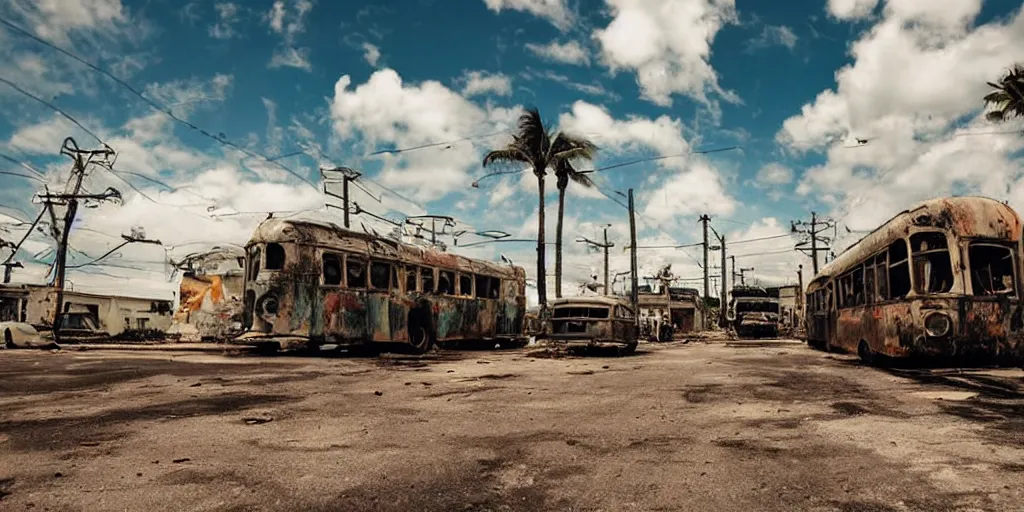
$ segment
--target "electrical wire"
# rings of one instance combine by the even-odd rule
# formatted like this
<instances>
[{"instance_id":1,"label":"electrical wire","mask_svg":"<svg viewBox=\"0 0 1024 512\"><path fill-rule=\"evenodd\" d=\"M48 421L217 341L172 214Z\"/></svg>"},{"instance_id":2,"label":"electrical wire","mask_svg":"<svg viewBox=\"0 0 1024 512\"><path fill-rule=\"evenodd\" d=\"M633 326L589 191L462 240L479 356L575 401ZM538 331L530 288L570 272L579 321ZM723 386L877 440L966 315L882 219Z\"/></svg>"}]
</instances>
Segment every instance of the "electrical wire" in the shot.
<instances>
[{"instance_id":1,"label":"electrical wire","mask_svg":"<svg viewBox=\"0 0 1024 512\"><path fill-rule=\"evenodd\" d=\"M50 108L70 121L86 133L96 139L100 144L104 144L103 140L83 125L73 117L58 107L34 95L23 89L16 84L0 76L0 82L2 82L19 92ZM4 21L1 17L0 22Z\"/></svg>"},{"instance_id":2,"label":"electrical wire","mask_svg":"<svg viewBox=\"0 0 1024 512\"><path fill-rule=\"evenodd\" d=\"M42 208L39 214L29 227L20 241L15 245L5 261L4 264L11 262L19 250L22 245L32 233L38 223L46 212L46 208Z\"/></svg>"},{"instance_id":3,"label":"electrical wire","mask_svg":"<svg viewBox=\"0 0 1024 512\"><path fill-rule=\"evenodd\" d=\"M40 177L45 179L45 174L44 174L33 167L22 161L3 153L0 153L0 158L7 160L12 163L19 165Z\"/></svg>"},{"instance_id":4,"label":"electrical wire","mask_svg":"<svg viewBox=\"0 0 1024 512\"><path fill-rule=\"evenodd\" d=\"M295 171L273 159L261 154L244 148L217 135L212 134L196 125L175 115L169 108L163 107L149 98L129 84L108 71L101 68L68 51L35 35L4 18L0 17L0 23L21 34L70 58L107 77L123 87L134 95L138 97L154 109L164 114L170 118L211 139L236 150L248 156L261 159L282 169L315 189L319 190L315 184ZM101 140L68 116L63 114L88 133L102 142ZM8 84L17 87L8 82ZM44 102L36 98L40 102Z\"/></svg>"},{"instance_id":5,"label":"electrical wire","mask_svg":"<svg viewBox=\"0 0 1024 512\"><path fill-rule=\"evenodd\" d=\"M783 250L763 252L742 254L738 255L732 255L733 257L738 258L756 256L760 256L778 254L794 252L796 249L788 248Z\"/></svg>"},{"instance_id":6,"label":"electrical wire","mask_svg":"<svg viewBox=\"0 0 1024 512\"><path fill-rule=\"evenodd\" d=\"M35 181L41 183L46 183L46 181L35 176L20 174L12 172L4 171L0 171L0 175L7 175L12 176L19 177Z\"/></svg>"},{"instance_id":7,"label":"electrical wire","mask_svg":"<svg viewBox=\"0 0 1024 512\"><path fill-rule=\"evenodd\" d=\"M750 239L746 239L734 241L727 241L727 245L733 245L747 243L762 241L777 239L787 237L792 237L792 234L788 233L777 235L756 238Z\"/></svg>"},{"instance_id":8,"label":"electrical wire","mask_svg":"<svg viewBox=\"0 0 1024 512\"><path fill-rule=\"evenodd\" d=\"M510 133L510 130L506 129L500 131L482 135L470 136L452 140L432 143L406 148L386 150L381 150L369 153L364 156L374 156L382 154L398 154L437 146L453 144L464 141L491 137L502 134Z\"/></svg>"}]
</instances>

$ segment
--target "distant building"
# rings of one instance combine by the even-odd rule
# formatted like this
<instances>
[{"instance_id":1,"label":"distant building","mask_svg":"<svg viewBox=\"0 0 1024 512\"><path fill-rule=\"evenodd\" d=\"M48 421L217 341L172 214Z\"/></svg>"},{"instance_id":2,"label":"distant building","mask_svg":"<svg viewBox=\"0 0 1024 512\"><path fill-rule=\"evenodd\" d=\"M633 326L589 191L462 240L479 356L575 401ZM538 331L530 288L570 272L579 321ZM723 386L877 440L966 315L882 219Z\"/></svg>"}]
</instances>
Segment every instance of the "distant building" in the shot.
<instances>
[{"instance_id":1,"label":"distant building","mask_svg":"<svg viewBox=\"0 0 1024 512\"><path fill-rule=\"evenodd\" d=\"M170 326L173 307L173 301L162 299L92 293L65 289L63 300L63 313L86 313L101 332L114 336L130 330L151 330L166 331ZM51 329L56 309L56 290L53 286L31 285L1 285L0 290L0 320L25 322L44 329Z\"/></svg>"},{"instance_id":2,"label":"distant building","mask_svg":"<svg viewBox=\"0 0 1024 512\"><path fill-rule=\"evenodd\" d=\"M780 315L780 321L784 327L793 328L797 328L801 325L803 317L801 293L798 285L787 285L776 287L766 289L770 295L779 299Z\"/></svg>"},{"instance_id":3,"label":"distant building","mask_svg":"<svg viewBox=\"0 0 1024 512\"><path fill-rule=\"evenodd\" d=\"M638 287L639 320L641 332L649 337L653 334L662 332L661 326L667 319L675 334L682 334L702 331L705 327L705 311L701 303L697 290L688 288L681 288L662 286L655 291L651 286L646 285Z\"/></svg>"}]
</instances>

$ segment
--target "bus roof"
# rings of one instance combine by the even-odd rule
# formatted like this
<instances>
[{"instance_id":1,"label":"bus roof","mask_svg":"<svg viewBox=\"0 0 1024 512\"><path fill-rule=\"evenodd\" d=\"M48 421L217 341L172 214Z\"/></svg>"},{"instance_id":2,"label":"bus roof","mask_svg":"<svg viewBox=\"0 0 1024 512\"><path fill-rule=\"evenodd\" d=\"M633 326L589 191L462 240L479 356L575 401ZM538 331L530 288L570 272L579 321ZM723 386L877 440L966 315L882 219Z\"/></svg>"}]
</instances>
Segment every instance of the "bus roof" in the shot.
<instances>
[{"instance_id":1,"label":"bus roof","mask_svg":"<svg viewBox=\"0 0 1024 512\"><path fill-rule=\"evenodd\" d=\"M874 254L882 251L898 238L906 236L912 228L938 228L948 230L958 237L977 237L1001 239L1017 243L1021 237L1021 219L1011 207L996 200L984 197L946 197L927 200L901 212L849 247L821 269L808 286L808 293L830 278L843 272L853 265Z\"/></svg>"},{"instance_id":2,"label":"bus roof","mask_svg":"<svg viewBox=\"0 0 1024 512\"><path fill-rule=\"evenodd\" d=\"M374 258L397 260L412 264L442 267L469 273L480 273L508 279L525 279L525 271L522 267L500 264L404 243L341 227L333 223L307 220L269 218L263 221L256 229L246 245L246 249L255 243L293 243L367 255Z\"/></svg>"}]
</instances>

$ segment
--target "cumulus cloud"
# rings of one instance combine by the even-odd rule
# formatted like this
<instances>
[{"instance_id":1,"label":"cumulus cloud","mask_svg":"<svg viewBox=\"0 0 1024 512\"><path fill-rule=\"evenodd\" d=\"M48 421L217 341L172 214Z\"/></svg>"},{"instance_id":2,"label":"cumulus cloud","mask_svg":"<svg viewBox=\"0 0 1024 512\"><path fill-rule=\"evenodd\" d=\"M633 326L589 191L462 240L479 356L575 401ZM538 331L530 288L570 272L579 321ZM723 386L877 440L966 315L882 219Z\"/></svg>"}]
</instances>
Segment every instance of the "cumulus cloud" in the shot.
<instances>
[{"instance_id":1,"label":"cumulus cloud","mask_svg":"<svg viewBox=\"0 0 1024 512\"><path fill-rule=\"evenodd\" d=\"M512 91L511 79L507 76L501 73L490 73L483 71L466 71L458 81L462 86L462 94L467 97L479 95L493 94L500 96L510 96Z\"/></svg>"},{"instance_id":2,"label":"cumulus cloud","mask_svg":"<svg viewBox=\"0 0 1024 512\"><path fill-rule=\"evenodd\" d=\"M786 166L775 162L764 165L760 168L754 181L759 185L769 187L789 184L793 179L793 170Z\"/></svg>"},{"instance_id":3,"label":"cumulus cloud","mask_svg":"<svg viewBox=\"0 0 1024 512\"><path fill-rule=\"evenodd\" d=\"M822 92L798 114L786 120L776 138L785 148L796 153L812 151L825 153L826 162L806 170L797 187L798 194L835 197L835 216L853 229L870 229L913 202L938 195L980 193L1024 206L1024 198L1017 194L1023 164L1019 155L1024 143L1020 136L978 133L997 131L980 114L988 87L984 81L996 79L1007 65L1024 60L1024 15L1019 11L1009 18L971 27L981 4L975 0L930 3L908 0L891 0L885 3L881 19L849 47L853 62L836 71L836 87Z\"/></svg>"},{"instance_id":4,"label":"cumulus cloud","mask_svg":"<svg viewBox=\"0 0 1024 512\"><path fill-rule=\"evenodd\" d=\"M841 20L851 20L865 18L871 15L879 0L828 0L827 9L828 13L834 17Z\"/></svg>"},{"instance_id":5,"label":"cumulus cloud","mask_svg":"<svg viewBox=\"0 0 1024 512\"><path fill-rule=\"evenodd\" d=\"M643 98L661 106L672 106L672 95L680 94L710 106L709 92L730 102L739 102L739 98L732 92L723 90L718 83L718 75L709 62L712 42L720 29L726 24L736 20L734 0L606 0L613 17L608 26L594 31L593 35L599 46L601 61L614 72L625 70L635 73Z\"/></svg>"},{"instance_id":6,"label":"cumulus cloud","mask_svg":"<svg viewBox=\"0 0 1024 512\"><path fill-rule=\"evenodd\" d=\"M562 44L555 40L543 45L534 43L528 43L525 45L526 49L535 55L547 61L566 64L583 65L590 65L590 56L588 50L577 41L573 40Z\"/></svg>"},{"instance_id":7,"label":"cumulus cloud","mask_svg":"<svg viewBox=\"0 0 1024 512\"><path fill-rule=\"evenodd\" d=\"M511 128L520 108L481 107L436 81L425 81L418 84L406 84L395 70L385 69L376 72L363 84L352 87L352 79L346 74L337 81L331 106L331 116L335 135L344 140L362 142L368 149L383 145L406 148L448 140L458 140L473 135ZM478 169L484 148L470 140L432 149L382 155L383 171L378 179L390 186L417 192L417 197L434 200L454 190L466 189L472 180L469 176L469 170Z\"/></svg>"},{"instance_id":8,"label":"cumulus cloud","mask_svg":"<svg viewBox=\"0 0 1024 512\"><path fill-rule=\"evenodd\" d=\"M568 8L566 0L483 0L489 10L499 13L505 9L529 13L535 16L543 18L562 30L568 30L575 22L575 14Z\"/></svg>"}]
</instances>

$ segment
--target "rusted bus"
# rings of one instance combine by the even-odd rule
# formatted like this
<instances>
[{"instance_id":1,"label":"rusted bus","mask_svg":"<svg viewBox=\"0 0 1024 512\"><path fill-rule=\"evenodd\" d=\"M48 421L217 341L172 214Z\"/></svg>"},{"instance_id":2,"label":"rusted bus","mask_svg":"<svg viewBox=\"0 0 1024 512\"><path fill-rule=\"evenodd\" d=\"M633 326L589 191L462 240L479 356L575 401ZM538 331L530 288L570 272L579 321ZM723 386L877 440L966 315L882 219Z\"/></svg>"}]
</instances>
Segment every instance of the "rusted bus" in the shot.
<instances>
[{"instance_id":1,"label":"rusted bus","mask_svg":"<svg viewBox=\"0 0 1024 512\"><path fill-rule=\"evenodd\" d=\"M552 304L552 312L548 322L548 340L569 346L618 347L630 352L637 347L637 331L636 314L630 302L622 298L601 296L602 297L577 297L556 299Z\"/></svg>"},{"instance_id":2,"label":"rusted bus","mask_svg":"<svg viewBox=\"0 0 1024 512\"><path fill-rule=\"evenodd\" d=\"M1021 219L1011 207L989 198L962 197L929 200L892 218L835 259L812 280L807 289L808 339L810 343L858 353L866 360L878 355L894 358L918 356L968 358L993 361L1020 360L1024 352L1021 315Z\"/></svg>"},{"instance_id":3,"label":"rusted bus","mask_svg":"<svg viewBox=\"0 0 1024 512\"><path fill-rule=\"evenodd\" d=\"M271 338L284 343L355 345L376 342L405 342L422 351L438 341L487 339L522 341L525 306L525 271L520 267L497 264L424 248L344 229L332 224L295 220L267 219L256 230L246 246L245 317L247 332L242 339Z\"/></svg>"}]
</instances>

